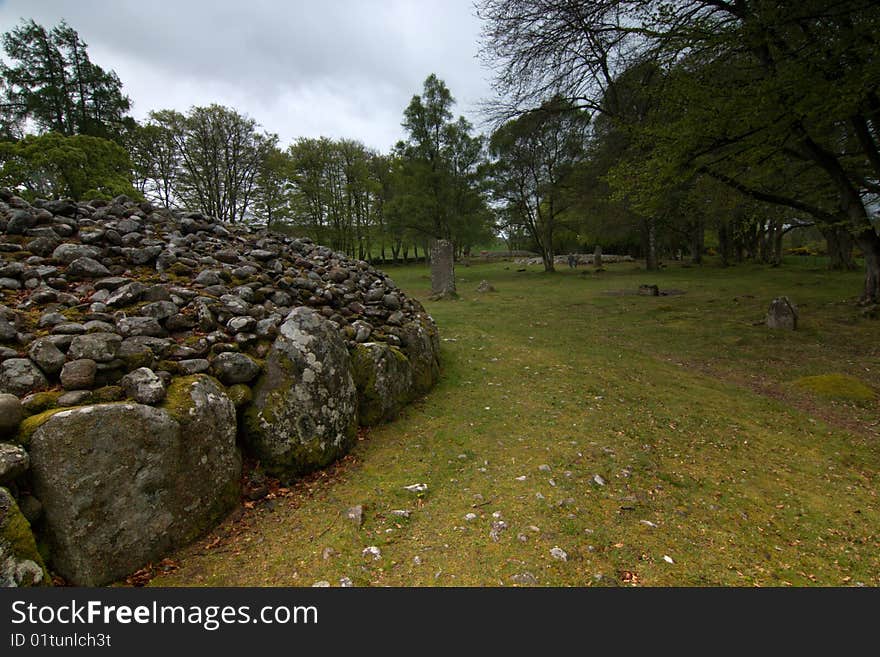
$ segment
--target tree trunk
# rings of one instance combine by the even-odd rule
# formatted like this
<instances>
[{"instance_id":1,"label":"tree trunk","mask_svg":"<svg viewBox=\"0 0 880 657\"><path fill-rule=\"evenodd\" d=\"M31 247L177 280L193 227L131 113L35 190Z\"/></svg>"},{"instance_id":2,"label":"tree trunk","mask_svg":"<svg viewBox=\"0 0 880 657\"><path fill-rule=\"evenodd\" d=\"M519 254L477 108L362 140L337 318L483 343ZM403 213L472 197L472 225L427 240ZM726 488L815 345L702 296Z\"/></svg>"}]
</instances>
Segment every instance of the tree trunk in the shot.
<instances>
[{"instance_id":1,"label":"tree trunk","mask_svg":"<svg viewBox=\"0 0 880 657\"><path fill-rule=\"evenodd\" d=\"M654 218L648 218L645 223L646 259L646 269L650 271L659 270L659 262L657 253L656 223Z\"/></svg>"},{"instance_id":2,"label":"tree trunk","mask_svg":"<svg viewBox=\"0 0 880 657\"><path fill-rule=\"evenodd\" d=\"M730 229L728 222L724 221L718 227L719 252L721 259L722 266L727 267L730 263L731 250Z\"/></svg>"},{"instance_id":3,"label":"tree trunk","mask_svg":"<svg viewBox=\"0 0 880 657\"><path fill-rule=\"evenodd\" d=\"M872 227L862 231L856 238L856 242L864 253L865 263L865 279L864 292L860 301L865 304L880 303L880 236Z\"/></svg>"},{"instance_id":4,"label":"tree trunk","mask_svg":"<svg viewBox=\"0 0 880 657\"><path fill-rule=\"evenodd\" d=\"M702 264L703 258L705 231L704 222L702 219L698 219L693 230L691 244L691 260L693 264Z\"/></svg>"},{"instance_id":5,"label":"tree trunk","mask_svg":"<svg viewBox=\"0 0 880 657\"><path fill-rule=\"evenodd\" d=\"M846 227L840 226L829 226L825 227L820 225L819 230L826 241L827 252L829 257L829 269L843 271L851 271L857 268L856 264L853 258L854 239Z\"/></svg>"}]
</instances>

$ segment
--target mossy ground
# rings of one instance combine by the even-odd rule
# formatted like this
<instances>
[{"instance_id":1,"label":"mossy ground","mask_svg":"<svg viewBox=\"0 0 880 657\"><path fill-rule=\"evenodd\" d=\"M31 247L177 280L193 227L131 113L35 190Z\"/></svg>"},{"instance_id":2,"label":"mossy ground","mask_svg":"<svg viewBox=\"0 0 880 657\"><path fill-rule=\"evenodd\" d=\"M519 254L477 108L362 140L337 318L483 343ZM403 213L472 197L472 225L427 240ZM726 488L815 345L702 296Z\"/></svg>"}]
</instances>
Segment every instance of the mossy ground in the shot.
<instances>
[{"instance_id":1,"label":"mossy ground","mask_svg":"<svg viewBox=\"0 0 880 657\"><path fill-rule=\"evenodd\" d=\"M848 374L877 390L880 361L879 323L861 319L853 300L861 285L861 273L838 274L796 265L773 269L755 266L686 268L674 265L656 274L631 264L610 265L600 274L565 269L549 276L537 268L497 263L457 268L460 301L428 302L429 276L424 267L392 268L388 272L403 289L419 298L440 325L444 374L437 388L391 423L372 429L343 461L234 514L207 538L173 556L180 569L152 581L159 585L306 585L348 577L357 585L511 585L514 574L531 573L539 584L585 586L606 583L653 585L880 585L880 507L877 496L880 461L880 402L828 400L789 384L798 378L831 373ZM799 331L768 331L761 323L770 299L781 294L793 299L802 313ZM685 291L678 296L644 297L633 294L641 283ZM345 516L346 508L364 504L364 525L358 529ZM485 278L499 291L485 296L472 291ZM373 544L382 550L380 560L368 560L361 552ZM490 537L496 511L508 528ZM553 560L549 551L557 545L567 553L568 561ZM417 482L429 485L420 497L403 487ZM412 511L408 519L391 513L397 508Z\"/></svg>"}]
</instances>

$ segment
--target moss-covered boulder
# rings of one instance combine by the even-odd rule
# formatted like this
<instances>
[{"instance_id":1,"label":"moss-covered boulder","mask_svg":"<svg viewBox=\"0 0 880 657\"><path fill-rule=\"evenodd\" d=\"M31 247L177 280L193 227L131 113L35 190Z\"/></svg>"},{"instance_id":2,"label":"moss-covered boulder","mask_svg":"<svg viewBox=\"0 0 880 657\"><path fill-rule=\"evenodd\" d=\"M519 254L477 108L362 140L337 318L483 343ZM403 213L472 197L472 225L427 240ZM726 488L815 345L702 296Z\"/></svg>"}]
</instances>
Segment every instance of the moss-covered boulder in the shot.
<instances>
[{"instance_id":1,"label":"moss-covered boulder","mask_svg":"<svg viewBox=\"0 0 880 657\"><path fill-rule=\"evenodd\" d=\"M5 488L0 488L0 587L23 587L47 585L51 582L39 553L29 524L20 511L12 494Z\"/></svg>"},{"instance_id":2,"label":"moss-covered boulder","mask_svg":"<svg viewBox=\"0 0 880 657\"><path fill-rule=\"evenodd\" d=\"M49 412L29 418L30 454L35 494L43 504L46 534L51 550L53 567L71 583L92 586L111 582L199 536L238 500L241 459L236 444L236 411L219 383L207 375L195 375L174 380L160 408L134 403L99 404Z\"/></svg>"},{"instance_id":3,"label":"moss-covered boulder","mask_svg":"<svg viewBox=\"0 0 880 657\"><path fill-rule=\"evenodd\" d=\"M439 347L439 333L435 324L429 317L423 316L416 321L410 322L403 327L402 338L403 345L402 349L409 360L412 367L413 377L413 393L419 395L427 393L439 379L440 374Z\"/></svg>"},{"instance_id":4,"label":"moss-covered boulder","mask_svg":"<svg viewBox=\"0 0 880 657\"><path fill-rule=\"evenodd\" d=\"M290 477L323 467L347 452L356 440L357 416L357 393L351 374L350 357L338 327L307 307L299 307L292 311L283 323L266 359L265 370L253 388L253 402L243 415L243 433L249 448L269 473L284 477Z\"/></svg>"},{"instance_id":5,"label":"moss-covered boulder","mask_svg":"<svg viewBox=\"0 0 880 657\"><path fill-rule=\"evenodd\" d=\"M873 389L857 378L849 375L834 373L802 377L792 382L795 387L823 398L842 401L859 402L866 402L873 401L877 396Z\"/></svg>"},{"instance_id":6,"label":"moss-covered boulder","mask_svg":"<svg viewBox=\"0 0 880 657\"><path fill-rule=\"evenodd\" d=\"M362 425L368 426L392 419L409 400L412 393L413 370L408 358L398 349L385 343L364 343L355 345L352 351L352 372L358 392L359 420Z\"/></svg>"}]
</instances>

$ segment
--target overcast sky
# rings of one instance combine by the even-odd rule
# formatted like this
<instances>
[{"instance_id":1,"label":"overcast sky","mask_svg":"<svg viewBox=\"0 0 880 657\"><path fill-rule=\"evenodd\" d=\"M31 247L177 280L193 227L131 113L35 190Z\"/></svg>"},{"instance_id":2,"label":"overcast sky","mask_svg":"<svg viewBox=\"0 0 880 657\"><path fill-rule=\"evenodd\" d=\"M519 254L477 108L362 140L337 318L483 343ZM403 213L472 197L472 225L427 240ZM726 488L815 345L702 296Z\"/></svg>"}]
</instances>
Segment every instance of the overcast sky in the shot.
<instances>
[{"instance_id":1,"label":"overcast sky","mask_svg":"<svg viewBox=\"0 0 880 657\"><path fill-rule=\"evenodd\" d=\"M413 95L421 92L423 80L432 72L444 80L457 101L454 111L479 124L478 102L490 95L489 75L476 58L480 23L473 15L471 0L113 0L0 0L0 31L6 32L27 17L49 28L63 18L85 39L92 62L117 72L132 103L132 115L142 120L151 109L173 108L183 111L194 105L217 103L231 106L255 119L265 130L279 134L283 146L300 136L352 137L384 152L404 135L400 125L403 110Z\"/></svg>"}]
</instances>

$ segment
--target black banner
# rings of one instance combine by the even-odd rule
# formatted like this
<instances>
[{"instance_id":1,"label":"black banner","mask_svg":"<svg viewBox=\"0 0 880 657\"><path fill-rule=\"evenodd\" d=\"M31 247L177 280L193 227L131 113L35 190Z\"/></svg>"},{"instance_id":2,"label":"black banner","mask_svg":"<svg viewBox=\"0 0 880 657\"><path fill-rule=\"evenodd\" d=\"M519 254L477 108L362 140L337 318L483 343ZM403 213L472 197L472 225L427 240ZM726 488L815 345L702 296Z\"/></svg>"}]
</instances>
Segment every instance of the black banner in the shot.
<instances>
[{"instance_id":1,"label":"black banner","mask_svg":"<svg viewBox=\"0 0 880 657\"><path fill-rule=\"evenodd\" d=\"M464 649L469 653L478 649L546 650L553 647L616 645L627 648L695 645L709 635L716 647L780 645L788 648L828 636L838 652L845 645L861 646L877 608L878 590L620 589L317 589L313 588L247 589L215 588L193 589L56 588L0 591L0 654L8 655L81 650L103 654L138 654L198 645L199 654L252 652L290 654L310 648L364 650L416 654L427 648Z\"/></svg>"}]
</instances>

